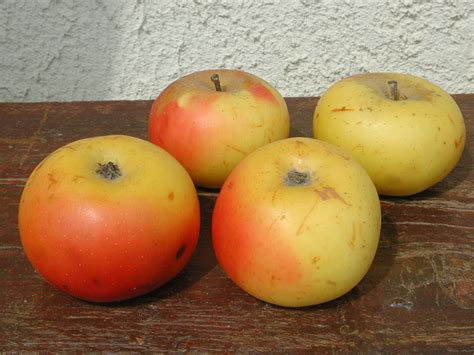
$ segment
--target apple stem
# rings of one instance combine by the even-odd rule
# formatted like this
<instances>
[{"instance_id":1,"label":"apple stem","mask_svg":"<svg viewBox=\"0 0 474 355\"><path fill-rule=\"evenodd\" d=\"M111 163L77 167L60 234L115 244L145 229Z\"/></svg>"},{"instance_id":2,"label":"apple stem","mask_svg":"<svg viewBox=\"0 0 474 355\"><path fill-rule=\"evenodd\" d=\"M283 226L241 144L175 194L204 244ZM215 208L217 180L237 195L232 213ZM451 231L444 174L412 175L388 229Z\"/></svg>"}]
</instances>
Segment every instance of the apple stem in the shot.
<instances>
[{"instance_id":1,"label":"apple stem","mask_svg":"<svg viewBox=\"0 0 474 355\"><path fill-rule=\"evenodd\" d=\"M306 186L311 184L312 180L310 172L301 172L294 169L288 171L284 179L284 185L287 186Z\"/></svg>"},{"instance_id":2,"label":"apple stem","mask_svg":"<svg viewBox=\"0 0 474 355\"><path fill-rule=\"evenodd\" d=\"M211 79L215 85L216 91L222 92L223 91L221 85L220 81L219 76L218 74L213 74L211 77Z\"/></svg>"},{"instance_id":3,"label":"apple stem","mask_svg":"<svg viewBox=\"0 0 474 355\"><path fill-rule=\"evenodd\" d=\"M400 100L400 93L398 89L398 84L396 80L391 80L387 82L390 88L391 93L391 97L396 101Z\"/></svg>"},{"instance_id":4,"label":"apple stem","mask_svg":"<svg viewBox=\"0 0 474 355\"><path fill-rule=\"evenodd\" d=\"M96 170L96 174L101 177L109 180L113 180L121 176L122 174L118 166L118 165L115 164L109 161L109 162L105 164L99 163L98 164L99 167Z\"/></svg>"}]
</instances>

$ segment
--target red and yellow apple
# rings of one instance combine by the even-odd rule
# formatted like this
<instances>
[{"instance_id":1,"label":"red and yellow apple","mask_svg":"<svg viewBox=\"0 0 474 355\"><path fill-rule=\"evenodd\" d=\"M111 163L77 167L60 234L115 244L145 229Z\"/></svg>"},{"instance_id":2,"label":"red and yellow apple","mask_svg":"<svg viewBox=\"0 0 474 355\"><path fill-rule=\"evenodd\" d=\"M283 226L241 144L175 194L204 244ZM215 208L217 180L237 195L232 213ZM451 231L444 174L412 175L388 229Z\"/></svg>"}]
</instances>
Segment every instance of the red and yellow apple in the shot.
<instances>
[{"instance_id":1,"label":"red and yellow apple","mask_svg":"<svg viewBox=\"0 0 474 355\"><path fill-rule=\"evenodd\" d=\"M19 210L19 231L25 253L34 267L49 283L74 296L86 300L103 302L123 300L147 293L173 278L188 262L197 244L200 222L199 204L195 188L185 169L167 152L146 141L134 137L116 135L83 139L66 145L49 155L38 165L29 178L22 194Z\"/></svg>"},{"instance_id":2,"label":"red and yellow apple","mask_svg":"<svg viewBox=\"0 0 474 355\"><path fill-rule=\"evenodd\" d=\"M322 96L317 105L313 119L313 130L315 138L335 144L350 154L365 168L375 184L379 193L385 195L404 196L414 194L432 186L441 180L454 168L461 156L465 143L465 127L462 114L452 97L436 85L424 79L410 75L391 73L369 73L348 77L334 84Z\"/></svg>"},{"instance_id":3,"label":"red and yellow apple","mask_svg":"<svg viewBox=\"0 0 474 355\"><path fill-rule=\"evenodd\" d=\"M210 70L192 73L179 79L168 86L156 99L150 112L148 132L150 141L167 150L186 168L196 185L213 188L220 187L233 168L248 154L263 145L277 140L287 138L289 134L289 115L285 101L277 91L265 81L251 74L235 70Z\"/></svg>"},{"instance_id":4,"label":"red and yellow apple","mask_svg":"<svg viewBox=\"0 0 474 355\"><path fill-rule=\"evenodd\" d=\"M212 220L212 236L214 248L220 266L237 285L255 297L273 304L291 307L314 305L332 300L344 294L356 286L367 272L375 255L380 235L381 217L379 198L372 181L365 171L356 161L333 145L309 138L291 138L272 143L256 150L239 163L226 180L217 199Z\"/></svg>"}]
</instances>

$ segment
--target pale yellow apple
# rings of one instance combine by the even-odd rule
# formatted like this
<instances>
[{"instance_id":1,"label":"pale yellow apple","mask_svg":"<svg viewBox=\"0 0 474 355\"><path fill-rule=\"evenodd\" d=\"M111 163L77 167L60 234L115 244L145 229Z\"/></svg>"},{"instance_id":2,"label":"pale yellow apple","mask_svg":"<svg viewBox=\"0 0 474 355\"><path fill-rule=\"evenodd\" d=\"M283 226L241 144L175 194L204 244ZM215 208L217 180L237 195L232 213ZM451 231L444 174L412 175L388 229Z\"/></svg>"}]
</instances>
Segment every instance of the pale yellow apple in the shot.
<instances>
[{"instance_id":1,"label":"pale yellow apple","mask_svg":"<svg viewBox=\"0 0 474 355\"><path fill-rule=\"evenodd\" d=\"M384 195L403 196L414 194L430 187L440 181L454 168L461 156L465 143L465 127L462 114L452 97L436 85L424 79L410 75L391 73L369 73L348 77L336 83L325 92L317 104L313 120L313 137L335 144L350 154L365 168L375 184L379 193Z\"/></svg>"},{"instance_id":2,"label":"pale yellow apple","mask_svg":"<svg viewBox=\"0 0 474 355\"><path fill-rule=\"evenodd\" d=\"M344 294L357 285L367 272L375 255L380 235L381 219L379 199L373 183L363 168L347 154L331 144L309 138L291 138L272 143L260 148L246 157L231 173L222 188L216 202L212 222L212 234L214 249L219 263L228 276L239 286L253 296L270 303L291 307L314 305L332 300Z\"/></svg>"}]
</instances>

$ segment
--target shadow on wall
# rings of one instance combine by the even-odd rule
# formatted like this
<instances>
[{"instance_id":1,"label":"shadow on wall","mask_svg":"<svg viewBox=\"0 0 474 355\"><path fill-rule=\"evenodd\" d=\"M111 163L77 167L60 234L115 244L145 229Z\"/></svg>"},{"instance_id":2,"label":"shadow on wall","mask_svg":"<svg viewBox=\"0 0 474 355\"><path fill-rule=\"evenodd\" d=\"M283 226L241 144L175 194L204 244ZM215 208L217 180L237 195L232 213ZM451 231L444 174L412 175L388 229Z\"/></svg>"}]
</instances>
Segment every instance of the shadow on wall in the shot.
<instances>
[{"instance_id":1,"label":"shadow on wall","mask_svg":"<svg viewBox=\"0 0 474 355\"><path fill-rule=\"evenodd\" d=\"M473 13L468 1L448 2L404 1L373 4L361 1L255 1L147 0L125 1L102 0L69 1L53 0L0 0L0 101L50 101L129 99L154 99L166 85L183 75L198 70L214 68L242 69L264 78L286 96L318 96L334 82L346 76L367 71L389 71L409 73L425 77L451 93L472 92L472 55L469 50Z\"/></svg>"},{"instance_id":2,"label":"shadow on wall","mask_svg":"<svg viewBox=\"0 0 474 355\"><path fill-rule=\"evenodd\" d=\"M0 0L0 102L67 101L110 100L122 98L132 99L155 98L163 87L182 75L180 59L185 46L183 33L190 31L185 20L189 15L187 2L176 4L172 2L148 2L144 0L133 2L109 1L104 0L86 1L36 0L28 1Z\"/></svg>"},{"instance_id":3,"label":"shadow on wall","mask_svg":"<svg viewBox=\"0 0 474 355\"><path fill-rule=\"evenodd\" d=\"M110 1L106 6L99 1L60 1L56 0L18 1L0 1L0 31L4 37L0 42L0 101L51 101L92 100L100 97L104 99L120 96L120 87L112 93L110 79L115 75L113 62L119 52L122 34L116 29L115 22L121 18L116 14L118 3Z\"/></svg>"}]
</instances>

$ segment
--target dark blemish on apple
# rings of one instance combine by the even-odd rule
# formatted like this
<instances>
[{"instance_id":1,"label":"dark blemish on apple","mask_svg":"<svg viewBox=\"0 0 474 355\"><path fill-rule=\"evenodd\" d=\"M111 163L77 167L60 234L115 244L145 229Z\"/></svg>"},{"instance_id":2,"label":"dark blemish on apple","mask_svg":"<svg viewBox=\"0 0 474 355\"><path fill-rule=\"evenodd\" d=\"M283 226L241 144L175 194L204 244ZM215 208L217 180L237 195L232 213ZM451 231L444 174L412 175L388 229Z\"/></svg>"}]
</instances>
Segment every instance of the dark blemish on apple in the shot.
<instances>
[{"instance_id":1,"label":"dark blemish on apple","mask_svg":"<svg viewBox=\"0 0 474 355\"><path fill-rule=\"evenodd\" d=\"M314 191L317 193L322 200L328 200L333 198L338 200L348 206L352 206L346 202L332 187L325 187L321 190L315 189Z\"/></svg>"},{"instance_id":2,"label":"dark blemish on apple","mask_svg":"<svg viewBox=\"0 0 474 355\"><path fill-rule=\"evenodd\" d=\"M443 141L443 144L446 145L446 141Z\"/></svg>"},{"instance_id":3,"label":"dark blemish on apple","mask_svg":"<svg viewBox=\"0 0 474 355\"><path fill-rule=\"evenodd\" d=\"M226 144L226 148L227 147L244 155L246 155L248 154L244 151L236 147L232 146L228 144Z\"/></svg>"},{"instance_id":4,"label":"dark blemish on apple","mask_svg":"<svg viewBox=\"0 0 474 355\"><path fill-rule=\"evenodd\" d=\"M95 278L91 278L93 279L91 280L93 285L97 287L102 287L102 283L99 279Z\"/></svg>"},{"instance_id":5,"label":"dark blemish on apple","mask_svg":"<svg viewBox=\"0 0 474 355\"><path fill-rule=\"evenodd\" d=\"M347 108L344 106L340 108L337 108L333 109L330 111L335 112L343 112L350 111L354 111L356 110L351 108Z\"/></svg>"},{"instance_id":6,"label":"dark blemish on apple","mask_svg":"<svg viewBox=\"0 0 474 355\"><path fill-rule=\"evenodd\" d=\"M438 125L437 129L438 127L438 131L441 131L441 129Z\"/></svg>"},{"instance_id":7,"label":"dark blemish on apple","mask_svg":"<svg viewBox=\"0 0 474 355\"><path fill-rule=\"evenodd\" d=\"M170 192L167 197L169 201L170 199L170 201L174 200L174 192Z\"/></svg>"},{"instance_id":8,"label":"dark blemish on apple","mask_svg":"<svg viewBox=\"0 0 474 355\"><path fill-rule=\"evenodd\" d=\"M456 149L460 146L464 136L464 134L461 134L461 135L458 140L454 140L454 144Z\"/></svg>"},{"instance_id":9,"label":"dark blemish on apple","mask_svg":"<svg viewBox=\"0 0 474 355\"><path fill-rule=\"evenodd\" d=\"M48 189L51 189L52 186L58 183L58 181L55 176L54 173L55 172L51 172L46 176L48 176L49 186L48 184Z\"/></svg>"},{"instance_id":10,"label":"dark blemish on apple","mask_svg":"<svg viewBox=\"0 0 474 355\"><path fill-rule=\"evenodd\" d=\"M313 256L312 263L315 264L318 262L319 262L320 258L319 256L315 256L314 258Z\"/></svg>"},{"instance_id":11,"label":"dark blemish on apple","mask_svg":"<svg viewBox=\"0 0 474 355\"><path fill-rule=\"evenodd\" d=\"M76 182L80 179L85 179L85 177L80 175L75 174L72 179L73 182L76 183L78 183Z\"/></svg>"},{"instance_id":12,"label":"dark blemish on apple","mask_svg":"<svg viewBox=\"0 0 474 355\"><path fill-rule=\"evenodd\" d=\"M278 189L274 190L274 191L272 195L272 202L273 206L275 204L276 196L276 195L278 191Z\"/></svg>"},{"instance_id":13,"label":"dark blemish on apple","mask_svg":"<svg viewBox=\"0 0 474 355\"><path fill-rule=\"evenodd\" d=\"M373 108L371 107L367 107L367 110L371 112L373 111Z\"/></svg>"},{"instance_id":14,"label":"dark blemish on apple","mask_svg":"<svg viewBox=\"0 0 474 355\"><path fill-rule=\"evenodd\" d=\"M356 232L356 227L354 223L352 225L352 235L350 243L350 247L353 252L355 248Z\"/></svg>"},{"instance_id":15,"label":"dark blemish on apple","mask_svg":"<svg viewBox=\"0 0 474 355\"><path fill-rule=\"evenodd\" d=\"M186 245L184 244L182 245L181 245L176 254L176 258L177 260L181 258L181 257L184 253L186 249Z\"/></svg>"},{"instance_id":16,"label":"dark blemish on apple","mask_svg":"<svg viewBox=\"0 0 474 355\"><path fill-rule=\"evenodd\" d=\"M326 280L326 283L333 286L336 286L336 283L334 281L330 280Z\"/></svg>"},{"instance_id":17,"label":"dark blemish on apple","mask_svg":"<svg viewBox=\"0 0 474 355\"><path fill-rule=\"evenodd\" d=\"M227 186L228 189L232 189L234 185L234 183L233 182L229 182L229 184Z\"/></svg>"}]
</instances>

